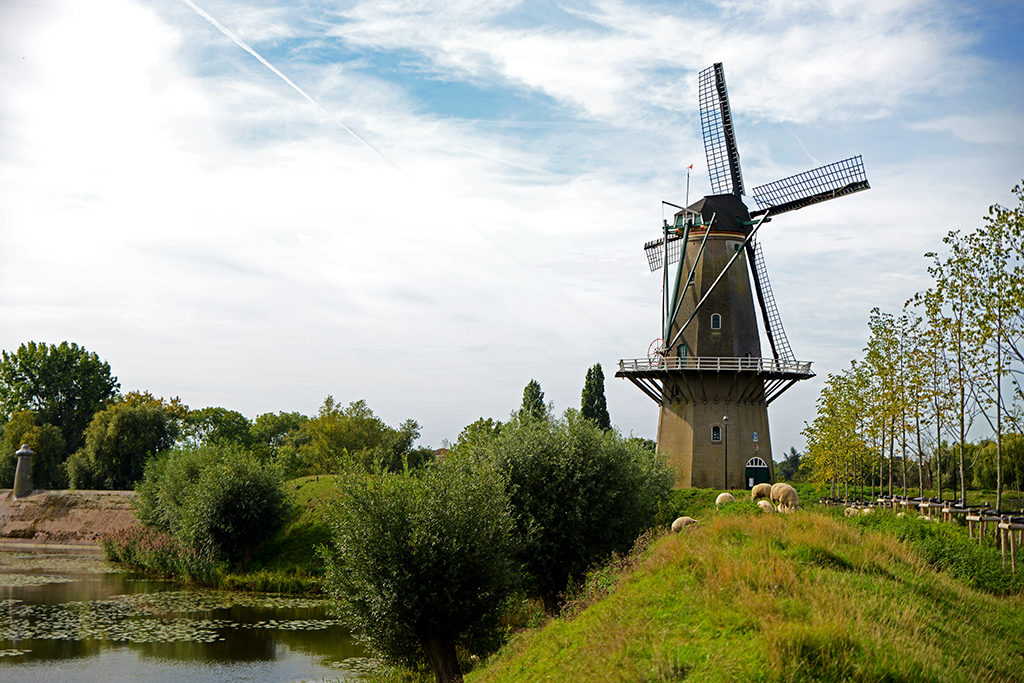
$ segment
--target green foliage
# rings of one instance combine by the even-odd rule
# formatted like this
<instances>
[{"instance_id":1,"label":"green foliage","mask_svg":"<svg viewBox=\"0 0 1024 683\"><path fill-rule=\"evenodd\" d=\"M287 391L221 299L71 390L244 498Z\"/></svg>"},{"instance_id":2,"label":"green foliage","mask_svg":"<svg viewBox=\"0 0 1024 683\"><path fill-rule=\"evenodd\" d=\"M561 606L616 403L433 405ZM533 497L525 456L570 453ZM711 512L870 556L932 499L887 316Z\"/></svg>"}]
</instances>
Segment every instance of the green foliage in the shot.
<instances>
[{"instance_id":1,"label":"green foliage","mask_svg":"<svg viewBox=\"0 0 1024 683\"><path fill-rule=\"evenodd\" d=\"M174 430L164 409L148 403L118 403L95 414L85 433L85 446L68 459L67 470L70 487L80 489L130 489L142 478L145 462L156 453L170 448L174 440Z\"/></svg>"},{"instance_id":2,"label":"green foliage","mask_svg":"<svg viewBox=\"0 0 1024 683\"><path fill-rule=\"evenodd\" d=\"M459 434L456 442L455 447L477 447L496 437L500 432L502 426L502 422L487 418L481 418L463 428Z\"/></svg>"},{"instance_id":3,"label":"green foliage","mask_svg":"<svg viewBox=\"0 0 1024 683\"><path fill-rule=\"evenodd\" d=\"M299 412L277 412L258 415L250 427L252 449L266 457L285 461L296 458L299 447L309 439L305 426L310 419Z\"/></svg>"},{"instance_id":4,"label":"green foliage","mask_svg":"<svg viewBox=\"0 0 1024 683\"><path fill-rule=\"evenodd\" d=\"M254 439L251 430L252 424L243 414L221 407L208 407L189 411L182 421L180 437L184 445L194 447L205 445L237 445L247 448L251 446Z\"/></svg>"},{"instance_id":5,"label":"green foliage","mask_svg":"<svg viewBox=\"0 0 1024 683\"><path fill-rule=\"evenodd\" d=\"M800 467L802 454L797 451L796 448L791 446L789 452L785 454L783 460L776 464L775 471L777 481L795 481Z\"/></svg>"},{"instance_id":6,"label":"green foliage","mask_svg":"<svg viewBox=\"0 0 1024 683\"><path fill-rule=\"evenodd\" d=\"M517 520L517 532L520 539L519 558L529 572L532 588L544 601L549 612L557 611L558 597L571 581L580 580L589 567L614 552L628 552L636 537L653 522L659 504L670 490L674 476L657 454L613 431L605 432L575 411L568 411L561 420L515 419L502 427L499 434L481 445L458 448L498 463L506 477L508 489Z\"/></svg>"},{"instance_id":7,"label":"green foliage","mask_svg":"<svg viewBox=\"0 0 1024 683\"><path fill-rule=\"evenodd\" d=\"M548 410L544 402L544 394L539 383L535 380L531 379L524 389L522 404L518 414L519 420L524 421L530 419L543 419L548 417Z\"/></svg>"},{"instance_id":8,"label":"green foliage","mask_svg":"<svg viewBox=\"0 0 1024 683\"><path fill-rule=\"evenodd\" d=\"M328 395L316 416L308 420L303 427L304 441L288 464L286 470L290 475L336 473L348 469L399 471L407 465L417 467L432 457L432 452L425 449L414 449L413 444L419 436L419 425L413 420L407 420L397 429L391 428L378 418L362 399L343 407Z\"/></svg>"},{"instance_id":9,"label":"green foliage","mask_svg":"<svg viewBox=\"0 0 1024 683\"><path fill-rule=\"evenodd\" d=\"M21 445L26 444L36 453L32 458L34 489L50 489L63 488L66 484L66 478L62 464L65 453L65 442L61 432L57 427L47 424L40 424L36 414L30 411L20 411L15 413L5 427L0 442L2 450L0 454L0 487L12 488L18 459L14 455Z\"/></svg>"},{"instance_id":10,"label":"green foliage","mask_svg":"<svg viewBox=\"0 0 1024 683\"><path fill-rule=\"evenodd\" d=\"M494 631L500 611L516 580L513 525L509 503L500 473L493 463L453 454L432 463L419 473L348 474L343 478L335 517L333 545L323 550L327 566L325 586L340 602L347 620L360 636L389 661L415 666L426 656L435 672L457 672L454 644Z\"/></svg>"},{"instance_id":11,"label":"green foliage","mask_svg":"<svg viewBox=\"0 0 1024 683\"><path fill-rule=\"evenodd\" d=\"M604 375L600 362L588 369L581 397L581 412L582 416L595 422L602 430L607 431L612 427L606 401L604 383Z\"/></svg>"},{"instance_id":12,"label":"green foliage","mask_svg":"<svg viewBox=\"0 0 1024 683\"><path fill-rule=\"evenodd\" d=\"M119 384L110 372L110 366L96 355L73 343L63 342L59 345L29 342L21 345L15 352L3 351L0 355L0 416L7 417L18 411L30 410L35 412L42 424L52 424L60 429L68 450L73 451L81 445L84 431L93 415L116 397Z\"/></svg>"},{"instance_id":13,"label":"green foliage","mask_svg":"<svg viewBox=\"0 0 1024 683\"><path fill-rule=\"evenodd\" d=\"M169 532L186 547L206 552L233 563L245 562L257 546L272 536L283 524L286 513L286 503L279 470L237 446L208 445L194 449L169 451L152 459L147 463L143 480L136 487L139 497L139 517L145 523Z\"/></svg>"}]
</instances>

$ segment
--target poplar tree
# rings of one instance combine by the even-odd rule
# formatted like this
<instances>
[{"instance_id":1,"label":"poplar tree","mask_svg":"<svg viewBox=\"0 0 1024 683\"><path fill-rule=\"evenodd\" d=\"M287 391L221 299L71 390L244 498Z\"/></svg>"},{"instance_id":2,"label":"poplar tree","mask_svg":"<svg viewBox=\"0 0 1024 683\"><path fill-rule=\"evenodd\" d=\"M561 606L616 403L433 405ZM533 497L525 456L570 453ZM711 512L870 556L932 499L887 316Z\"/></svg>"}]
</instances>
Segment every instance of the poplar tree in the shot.
<instances>
[{"instance_id":1,"label":"poplar tree","mask_svg":"<svg viewBox=\"0 0 1024 683\"><path fill-rule=\"evenodd\" d=\"M585 382L582 392L581 407L581 413L583 417L592 420L601 430L606 431L611 428L610 416L608 412L604 388L604 377L601 365L597 363L587 371Z\"/></svg>"},{"instance_id":2,"label":"poplar tree","mask_svg":"<svg viewBox=\"0 0 1024 683\"><path fill-rule=\"evenodd\" d=\"M532 378L524 388L522 405L519 412L519 417L521 420L536 419L544 419L547 415L547 409L544 402L544 394L539 383Z\"/></svg>"}]
</instances>

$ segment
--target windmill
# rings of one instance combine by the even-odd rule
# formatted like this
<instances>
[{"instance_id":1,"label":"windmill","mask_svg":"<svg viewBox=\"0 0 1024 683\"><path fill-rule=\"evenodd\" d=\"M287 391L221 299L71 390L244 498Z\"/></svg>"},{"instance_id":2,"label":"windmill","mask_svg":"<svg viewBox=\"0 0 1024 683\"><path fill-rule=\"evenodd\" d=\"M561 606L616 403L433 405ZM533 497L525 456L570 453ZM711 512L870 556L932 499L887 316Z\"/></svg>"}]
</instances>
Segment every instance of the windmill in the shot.
<instances>
[{"instance_id":1,"label":"windmill","mask_svg":"<svg viewBox=\"0 0 1024 683\"><path fill-rule=\"evenodd\" d=\"M780 214L869 188L860 155L753 188L750 193L758 208L752 211L740 199L745 193L722 63L717 63L699 73L699 109L712 193L686 208L668 203L678 210L671 225L664 220L661 237L643 245L651 271L662 271L661 335L649 348L647 358L620 360L616 376L628 379L660 406L658 445L676 471L676 486L742 488L773 480L767 407L798 381L814 377L810 362L796 360L784 331L756 235L761 226ZM771 358L762 355L755 299L771 351Z\"/></svg>"}]
</instances>

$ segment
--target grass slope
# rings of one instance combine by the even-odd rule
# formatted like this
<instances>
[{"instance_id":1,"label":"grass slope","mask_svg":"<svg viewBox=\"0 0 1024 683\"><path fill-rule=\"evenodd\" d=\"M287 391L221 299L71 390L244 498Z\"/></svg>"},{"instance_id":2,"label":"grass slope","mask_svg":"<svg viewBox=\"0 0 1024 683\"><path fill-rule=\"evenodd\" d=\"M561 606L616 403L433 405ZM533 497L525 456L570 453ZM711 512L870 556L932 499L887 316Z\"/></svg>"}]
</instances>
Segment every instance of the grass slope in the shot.
<instances>
[{"instance_id":1,"label":"grass slope","mask_svg":"<svg viewBox=\"0 0 1024 683\"><path fill-rule=\"evenodd\" d=\"M803 511L790 515L707 514L700 528L660 538L620 579L613 593L573 617L551 620L544 628L519 634L484 667L468 676L470 681L589 680L711 680L1010 681L1024 678L1024 598L998 597L972 589L952 575L933 570L916 550L891 536L856 527L821 512Z\"/></svg>"},{"instance_id":2,"label":"grass slope","mask_svg":"<svg viewBox=\"0 0 1024 683\"><path fill-rule=\"evenodd\" d=\"M328 521L328 510L339 494L335 474L303 477L287 481L285 487L291 510L284 527L259 549L243 573L229 574L223 577L220 587L239 590L261 590L277 592L319 592L324 569L322 561L315 552L316 546L329 543L330 529Z\"/></svg>"}]
</instances>

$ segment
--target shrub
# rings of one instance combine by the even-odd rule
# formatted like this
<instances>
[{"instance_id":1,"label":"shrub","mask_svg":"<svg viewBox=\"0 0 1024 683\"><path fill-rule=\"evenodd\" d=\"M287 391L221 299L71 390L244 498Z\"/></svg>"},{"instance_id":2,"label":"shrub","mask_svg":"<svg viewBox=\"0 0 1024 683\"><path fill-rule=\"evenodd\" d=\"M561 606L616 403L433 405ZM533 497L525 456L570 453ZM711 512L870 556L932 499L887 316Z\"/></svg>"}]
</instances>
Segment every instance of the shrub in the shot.
<instances>
[{"instance_id":1,"label":"shrub","mask_svg":"<svg viewBox=\"0 0 1024 683\"><path fill-rule=\"evenodd\" d=\"M282 526L286 512L286 503L279 470L236 446L207 445L194 450L171 451L150 461L143 479L137 487L139 498L139 517L145 523L170 533L183 544L194 549L207 551L230 562L246 561L256 546L272 536Z\"/></svg>"},{"instance_id":2,"label":"shrub","mask_svg":"<svg viewBox=\"0 0 1024 683\"><path fill-rule=\"evenodd\" d=\"M217 559L207 551L183 545L170 534L161 530L138 525L101 537L101 545L108 560L125 564L160 574L187 579L209 585L222 569Z\"/></svg>"},{"instance_id":3,"label":"shrub","mask_svg":"<svg viewBox=\"0 0 1024 683\"><path fill-rule=\"evenodd\" d=\"M321 549L326 565L325 587L339 600L346 618L355 631L390 662L416 667L425 655L438 680L462 680L454 646L460 641L494 632L501 609L515 582L513 523L508 499L500 473L493 463L452 455L428 465L421 473L345 474L333 524L334 538L331 547Z\"/></svg>"},{"instance_id":4,"label":"shrub","mask_svg":"<svg viewBox=\"0 0 1024 683\"><path fill-rule=\"evenodd\" d=\"M570 582L582 579L588 568L615 552L628 552L637 536L654 522L659 503L669 492L674 476L659 456L636 441L624 439L613 430L605 432L572 409L560 420L531 416L526 419L514 418L493 437L457 447L496 462L506 477L507 488L518 526L519 558L528 571L532 587L550 613L558 612L558 597Z\"/></svg>"}]
</instances>

